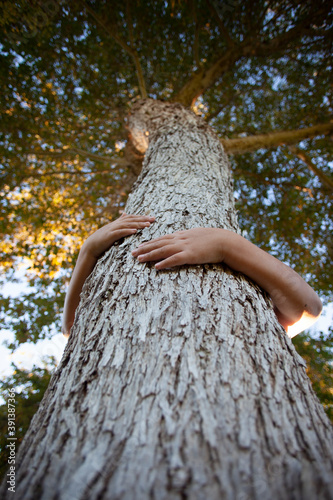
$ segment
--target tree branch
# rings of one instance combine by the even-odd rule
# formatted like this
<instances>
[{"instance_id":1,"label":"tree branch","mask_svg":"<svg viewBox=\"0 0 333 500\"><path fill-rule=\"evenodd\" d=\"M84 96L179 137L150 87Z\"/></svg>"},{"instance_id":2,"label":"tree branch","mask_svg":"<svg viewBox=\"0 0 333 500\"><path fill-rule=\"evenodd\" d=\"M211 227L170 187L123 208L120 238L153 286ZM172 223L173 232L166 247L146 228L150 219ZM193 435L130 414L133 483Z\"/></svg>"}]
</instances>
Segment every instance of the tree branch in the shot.
<instances>
[{"instance_id":1,"label":"tree branch","mask_svg":"<svg viewBox=\"0 0 333 500\"><path fill-rule=\"evenodd\" d=\"M117 157L111 157L94 154L78 148L69 149L69 151L73 154L77 154L81 156L85 156L86 157L97 161L115 163L120 164L118 165L124 164L124 165L129 163L123 158Z\"/></svg>"},{"instance_id":2,"label":"tree branch","mask_svg":"<svg viewBox=\"0 0 333 500\"><path fill-rule=\"evenodd\" d=\"M292 147L289 147L290 151L302 160L313 173L320 179L321 183L325 186L332 192L333 190L333 180L330 178L315 165L307 154L302 150L294 146L290 146Z\"/></svg>"},{"instance_id":3,"label":"tree branch","mask_svg":"<svg viewBox=\"0 0 333 500\"><path fill-rule=\"evenodd\" d=\"M171 102L178 102L186 106L191 106L199 96L203 94L203 92L213 85L218 78L225 73L228 69L234 65L237 60L241 57L242 51L239 47L231 49L227 52L210 66L208 69L202 69L193 75L183 87L171 100Z\"/></svg>"},{"instance_id":4,"label":"tree branch","mask_svg":"<svg viewBox=\"0 0 333 500\"><path fill-rule=\"evenodd\" d=\"M27 175L28 178L40 178L50 176L64 175L77 176L82 176L96 174L101 174L110 173L110 170L98 170L86 171L72 170L74 171L68 170L58 170L60 171L50 170L52 171L42 172L28 172Z\"/></svg>"},{"instance_id":5,"label":"tree branch","mask_svg":"<svg viewBox=\"0 0 333 500\"><path fill-rule=\"evenodd\" d=\"M214 62L210 61L211 65L194 74L185 84L181 90L170 100L173 102L178 102L186 106L191 106L200 95L201 95L209 88L240 59L243 57L259 57L275 55L281 51L285 51L289 47L291 43L297 41L308 26L322 19L324 13L319 9L318 8L316 13L312 9L308 16L288 31L280 34L267 42L263 42L250 37L244 40L241 44L237 45L233 44L219 59ZM316 35L315 30L311 34ZM309 31L305 34L309 37Z\"/></svg>"},{"instance_id":6,"label":"tree branch","mask_svg":"<svg viewBox=\"0 0 333 500\"><path fill-rule=\"evenodd\" d=\"M131 48L126 44L126 42L121 39L117 34L110 26L105 24L104 22L88 4L88 3L83 0L82 1L82 3L87 11L95 20L105 31L110 36L132 57L133 57L133 53Z\"/></svg>"},{"instance_id":7,"label":"tree branch","mask_svg":"<svg viewBox=\"0 0 333 500\"><path fill-rule=\"evenodd\" d=\"M208 0L208 4L214 16L216 17L218 25L223 36L229 48L234 47L235 43L230 36L227 30L224 25L220 16L218 6L216 1L214 0Z\"/></svg>"},{"instance_id":8,"label":"tree branch","mask_svg":"<svg viewBox=\"0 0 333 500\"><path fill-rule=\"evenodd\" d=\"M120 165L128 165L128 161L124 158L110 157L99 155L77 148L64 148L63 150L53 151L30 151L25 154L29 155L42 156L46 156L58 158L70 155L79 155L97 161L113 163L116 163Z\"/></svg>"},{"instance_id":9,"label":"tree branch","mask_svg":"<svg viewBox=\"0 0 333 500\"><path fill-rule=\"evenodd\" d=\"M281 145L289 145L295 144L302 140L312 138L319 135L325 135L333 131L333 122L322 124L297 130L282 131L239 138L231 139L222 139L221 142L227 154L240 154L257 150L263 148L263 149L276 148Z\"/></svg>"},{"instance_id":10,"label":"tree branch","mask_svg":"<svg viewBox=\"0 0 333 500\"><path fill-rule=\"evenodd\" d=\"M317 22L321 22L326 13L319 8L313 5L313 7L305 18L291 29L282 33L273 39L266 43L262 42L256 47L255 51L255 55L260 56L272 55L272 51L278 51L282 49L286 49L291 42L298 40L303 32L307 36L312 34L318 37L318 29L313 30L309 29L306 33L304 32L309 26L313 25Z\"/></svg>"},{"instance_id":11,"label":"tree branch","mask_svg":"<svg viewBox=\"0 0 333 500\"><path fill-rule=\"evenodd\" d=\"M278 189L282 191L287 191L285 190L290 188L295 189L299 191L307 192L311 198L313 194L312 190L303 186L299 186L291 182L277 180L272 178L266 179L258 172L251 172L247 170L237 169L236 167L233 171L234 176L252 177L256 179L260 183L269 186L274 185Z\"/></svg>"},{"instance_id":12,"label":"tree branch","mask_svg":"<svg viewBox=\"0 0 333 500\"><path fill-rule=\"evenodd\" d=\"M129 46L125 41L121 39L115 31L101 19L91 7L83 0L81 0L84 6L87 11L95 20L106 32L110 36L122 47L124 51L128 53L131 57L134 63L136 70L140 92L142 98L146 98L147 96L141 65L139 60L138 55L133 46ZM133 28L129 28L129 32L130 30ZM131 37L131 31L130 33L130 39Z\"/></svg>"},{"instance_id":13,"label":"tree branch","mask_svg":"<svg viewBox=\"0 0 333 500\"><path fill-rule=\"evenodd\" d=\"M131 15L130 8L129 0L126 1L127 15L127 22L129 31L130 43L133 54L133 59L135 64L138 81L140 90L141 98L147 98L147 93L144 79L142 69L138 55L138 54L134 47L135 47L133 31L133 27Z\"/></svg>"},{"instance_id":14,"label":"tree branch","mask_svg":"<svg viewBox=\"0 0 333 500\"><path fill-rule=\"evenodd\" d=\"M193 19L195 27L194 35L193 52L193 58L194 62L198 69L201 65L199 53L199 27L197 17L195 2L192 0L191 4L193 16Z\"/></svg>"}]
</instances>

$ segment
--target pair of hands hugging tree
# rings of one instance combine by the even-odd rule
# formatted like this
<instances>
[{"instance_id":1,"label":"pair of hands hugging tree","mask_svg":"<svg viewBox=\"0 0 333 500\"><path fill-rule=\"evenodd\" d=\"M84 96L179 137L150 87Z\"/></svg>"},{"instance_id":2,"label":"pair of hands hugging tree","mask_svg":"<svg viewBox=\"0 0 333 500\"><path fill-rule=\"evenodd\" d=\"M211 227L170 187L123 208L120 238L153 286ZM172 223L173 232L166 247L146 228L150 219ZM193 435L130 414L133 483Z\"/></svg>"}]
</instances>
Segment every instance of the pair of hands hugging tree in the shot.
<instances>
[{"instance_id":1,"label":"pair of hands hugging tree","mask_svg":"<svg viewBox=\"0 0 333 500\"><path fill-rule=\"evenodd\" d=\"M239 235L226 229L197 227L189 230L180 231L157 238L139 245L131 254L141 263L156 261L155 268L160 270L188 264L195 265L211 263L224 263L234 270L243 273L254 281L270 295L278 319L291 338L313 324L321 314L322 304L319 298L312 288L294 271L288 266ZM105 251L109 249L117 240L134 234L139 230L156 223L155 217L138 215L131 215L124 213L118 219L102 227L87 238L80 251L66 295L63 317L62 331L65 336L69 336L71 327L74 321L75 311L79 303L81 291L85 281L92 271L97 261Z\"/></svg>"}]
</instances>

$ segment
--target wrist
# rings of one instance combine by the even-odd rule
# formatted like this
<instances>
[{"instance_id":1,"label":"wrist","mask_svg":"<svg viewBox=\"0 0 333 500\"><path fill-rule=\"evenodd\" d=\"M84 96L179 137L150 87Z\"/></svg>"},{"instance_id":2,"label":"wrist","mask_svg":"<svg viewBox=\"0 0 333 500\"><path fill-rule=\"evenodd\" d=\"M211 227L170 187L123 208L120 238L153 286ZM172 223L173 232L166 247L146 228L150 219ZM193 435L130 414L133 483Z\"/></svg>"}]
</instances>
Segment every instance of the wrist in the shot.
<instances>
[{"instance_id":1,"label":"wrist","mask_svg":"<svg viewBox=\"0 0 333 500\"><path fill-rule=\"evenodd\" d=\"M233 257L237 251L237 244L239 244L238 239L239 235L227 229L220 228L218 229L220 260L220 262L223 262L231 267L232 261L233 261Z\"/></svg>"},{"instance_id":2,"label":"wrist","mask_svg":"<svg viewBox=\"0 0 333 500\"><path fill-rule=\"evenodd\" d=\"M96 252L93 245L91 243L88 238L83 244L80 250L79 254L79 258L82 259L90 261L96 263L99 257Z\"/></svg>"}]
</instances>

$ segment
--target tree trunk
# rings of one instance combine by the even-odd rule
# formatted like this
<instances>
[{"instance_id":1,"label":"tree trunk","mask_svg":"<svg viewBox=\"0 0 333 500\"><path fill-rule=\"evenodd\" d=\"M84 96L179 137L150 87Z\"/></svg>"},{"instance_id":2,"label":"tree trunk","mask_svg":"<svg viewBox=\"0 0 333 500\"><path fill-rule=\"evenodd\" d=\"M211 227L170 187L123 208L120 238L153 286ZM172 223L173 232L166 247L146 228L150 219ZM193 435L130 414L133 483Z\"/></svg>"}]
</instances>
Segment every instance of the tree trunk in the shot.
<instances>
[{"instance_id":1,"label":"tree trunk","mask_svg":"<svg viewBox=\"0 0 333 500\"><path fill-rule=\"evenodd\" d=\"M113 500L184 499L227 500L328 499L332 494L332 437L331 426L306 377L305 365L276 319L270 300L260 288L246 278L221 265L184 266L180 268L157 272L152 264L140 264L130 254L139 242L171 232L199 226L220 227L238 231L229 166L219 140L203 121L181 106L146 100L138 104L127 124L138 151L144 152L149 136L149 145L140 176L127 203L126 213L155 214L157 221L139 234L116 243L99 261L85 285L68 345L21 447L17 460L16 491L20 500Z\"/></svg>"}]
</instances>

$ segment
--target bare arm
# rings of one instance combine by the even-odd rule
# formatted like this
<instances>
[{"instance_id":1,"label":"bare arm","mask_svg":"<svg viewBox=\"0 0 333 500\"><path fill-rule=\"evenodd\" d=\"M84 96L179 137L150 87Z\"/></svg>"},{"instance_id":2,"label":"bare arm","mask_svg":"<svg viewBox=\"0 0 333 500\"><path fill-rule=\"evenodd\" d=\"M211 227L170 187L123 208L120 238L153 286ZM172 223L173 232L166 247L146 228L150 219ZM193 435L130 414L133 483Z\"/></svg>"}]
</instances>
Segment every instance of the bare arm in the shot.
<instances>
[{"instance_id":1,"label":"bare arm","mask_svg":"<svg viewBox=\"0 0 333 500\"><path fill-rule=\"evenodd\" d=\"M148 226L155 220L154 217L130 215L123 213L121 217L115 221L108 224L99 229L88 238L83 245L80 251L76 265L71 278L65 300L62 325L62 332L67 338L74 321L75 312L80 300L80 294L85 281L94 268L99 257L119 239L134 234L137 230Z\"/></svg>"},{"instance_id":2,"label":"bare arm","mask_svg":"<svg viewBox=\"0 0 333 500\"><path fill-rule=\"evenodd\" d=\"M198 264L223 262L233 269L246 275L267 291L273 302L275 311L278 319L290 337L295 335L313 324L321 314L322 304L319 298L312 288L292 269L241 236L228 230L216 228L196 228L186 231L182 231L161 237L141 245L131 253L141 262L152 261L160 261L154 266L158 269L164 269L185 264Z\"/></svg>"}]
</instances>

